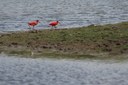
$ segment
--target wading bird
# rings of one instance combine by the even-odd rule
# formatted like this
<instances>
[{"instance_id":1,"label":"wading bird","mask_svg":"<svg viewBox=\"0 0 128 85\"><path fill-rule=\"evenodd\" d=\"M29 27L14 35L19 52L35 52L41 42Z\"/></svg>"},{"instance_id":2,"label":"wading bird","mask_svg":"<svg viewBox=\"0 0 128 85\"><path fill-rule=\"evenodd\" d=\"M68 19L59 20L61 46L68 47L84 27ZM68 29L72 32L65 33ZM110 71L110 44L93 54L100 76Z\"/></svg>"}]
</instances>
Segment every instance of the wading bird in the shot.
<instances>
[{"instance_id":1,"label":"wading bird","mask_svg":"<svg viewBox=\"0 0 128 85\"><path fill-rule=\"evenodd\" d=\"M56 27L59 23L59 21L53 21L49 23L50 27L51 25L53 29L54 26L56 29Z\"/></svg>"},{"instance_id":2,"label":"wading bird","mask_svg":"<svg viewBox=\"0 0 128 85\"><path fill-rule=\"evenodd\" d=\"M36 20L28 22L28 25L30 29L35 30L34 28L39 22L39 20Z\"/></svg>"}]
</instances>

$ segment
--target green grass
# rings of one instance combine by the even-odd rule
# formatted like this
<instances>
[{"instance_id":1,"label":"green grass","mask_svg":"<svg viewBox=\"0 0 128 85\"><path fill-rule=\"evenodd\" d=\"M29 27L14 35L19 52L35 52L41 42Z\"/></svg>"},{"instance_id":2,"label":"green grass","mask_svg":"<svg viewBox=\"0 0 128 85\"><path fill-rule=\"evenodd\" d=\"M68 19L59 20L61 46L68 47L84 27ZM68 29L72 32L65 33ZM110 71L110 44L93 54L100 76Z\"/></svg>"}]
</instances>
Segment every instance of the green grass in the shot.
<instances>
[{"instance_id":1,"label":"green grass","mask_svg":"<svg viewBox=\"0 0 128 85\"><path fill-rule=\"evenodd\" d=\"M49 56L53 55L57 56L58 54L59 56L66 55L74 55L72 56L79 55L83 56L90 55L91 57L90 53L94 53L98 54L99 53L106 52L110 55L117 55L124 54L128 52L128 22L123 22L121 23L113 24L101 25L95 26L91 25L87 27L83 27L70 29L50 30L50 29L45 30L41 30L38 32L19 32L8 34L1 34L0 39L0 50L2 51L9 51L9 53L14 54L31 54L28 52L34 51L35 53L39 53L42 55L47 55L45 56L51 55ZM6 50L5 49L4 47L6 47Z\"/></svg>"}]
</instances>

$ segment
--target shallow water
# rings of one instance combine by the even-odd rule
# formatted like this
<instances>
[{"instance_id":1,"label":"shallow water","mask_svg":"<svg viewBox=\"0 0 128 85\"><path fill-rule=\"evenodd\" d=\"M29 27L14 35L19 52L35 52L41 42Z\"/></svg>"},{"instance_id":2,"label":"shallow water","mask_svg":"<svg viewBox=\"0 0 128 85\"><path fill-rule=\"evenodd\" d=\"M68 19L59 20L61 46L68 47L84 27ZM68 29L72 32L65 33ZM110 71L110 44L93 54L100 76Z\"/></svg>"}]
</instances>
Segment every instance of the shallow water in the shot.
<instances>
[{"instance_id":1,"label":"shallow water","mask_svg":"<svg viewBox=\"0 0 128 85\"><path fill-rule=\"evenodd\" d=\"M128 21L128 0L0 0L0 31L10 31L27 30L28 26L27 27L27 22L31 20L35 20L37 19L41 20L42 24L41 22L36 28L37 29L43 29L48 28L48 25L49 21L55 20L59 20L61 23L62 24L58 27L60 28L65 27L71 27L86 26L92 24L98 24L115 23L124 21Z\"/></svg>"},{"instance_id":2,"label":"shallow water","mask_svg":"<svg viewBox=\"0 0 128 85\"><path fill-rule=\"evenodd\" d=\"M5 55L1 55L0 60L0 85L128 85L128 63L126 62L108 62L93 60L78 61L76 60L59 60L41 59L32 59L22 58L8 57Z\"/></svg>"}]
</instances>

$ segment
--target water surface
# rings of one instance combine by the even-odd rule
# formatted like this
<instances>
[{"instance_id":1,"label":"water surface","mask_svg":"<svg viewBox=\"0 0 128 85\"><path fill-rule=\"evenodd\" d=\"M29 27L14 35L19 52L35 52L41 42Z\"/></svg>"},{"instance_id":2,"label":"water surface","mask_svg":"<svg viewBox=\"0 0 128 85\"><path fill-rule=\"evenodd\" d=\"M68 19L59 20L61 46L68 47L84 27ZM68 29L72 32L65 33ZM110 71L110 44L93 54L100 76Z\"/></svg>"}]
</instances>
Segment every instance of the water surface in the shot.
<instances>
[{"instance_id":1,"label":"water surface","mask_svg":"<svg viewBox=\"0 0 128 85\"><path fill-rule=\"evenodd\" d=\"M128 63L126 62L109 62L93 60L87 60L83 61L75 60L60 60L42 59L30 59L22 58L8 57L5 55L1 55L0 60L0 85L128 85Z\"/></svg>"},{"instance_id":2,"label":"water surface","mask_svg":"<svg viewBox=\"0 0 128 85\"><path fill-rule=\"evenodd\" d=\"M92 24L98 24L115 23L124 21L128 21L128 0L0 0L0 31L10 31L27 30L28 26L27 27L27 22L31 20L35 20L37 19L41 20L42 23L39 24L36 29L43 29L48 28L48 25L49 21L55 20L59 20L61 23L62 24L58 27L60 28L67 27L73 27L86 26Z\"/></svg>"}]
</instances>

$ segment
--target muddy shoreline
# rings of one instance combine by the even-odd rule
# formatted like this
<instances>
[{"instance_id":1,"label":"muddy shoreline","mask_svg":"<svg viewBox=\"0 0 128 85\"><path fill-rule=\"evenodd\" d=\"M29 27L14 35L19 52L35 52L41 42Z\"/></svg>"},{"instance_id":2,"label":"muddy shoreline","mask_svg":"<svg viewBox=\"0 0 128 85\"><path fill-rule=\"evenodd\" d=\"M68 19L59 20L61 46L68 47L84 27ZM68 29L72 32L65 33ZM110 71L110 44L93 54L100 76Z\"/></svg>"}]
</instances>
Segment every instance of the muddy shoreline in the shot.
<instances>
[{"instance_id":1,"label":"muddy shoreline","mask_svg":"<svg viewBox=\"0 0 128 85\"><path fill-rule=\"evenodd\" d=\"M76 58L98 58L96 57L105 58L109 58L112 56L120 56L125 55L126 57L128 50L128 22L121 22L123 23L112 24L102 25L94 26L96 25L91 25L87 27L83 27L71 29L52 29L54 30L48 29L44 30L40 30L37 32L32 31L22 32L17 32L6 34L1 34L0 39L0 52L3 52L8 54L12 54L38 56L44 56L42 55L49 56L64 56Z\"/></svg>"}]
</instances>

